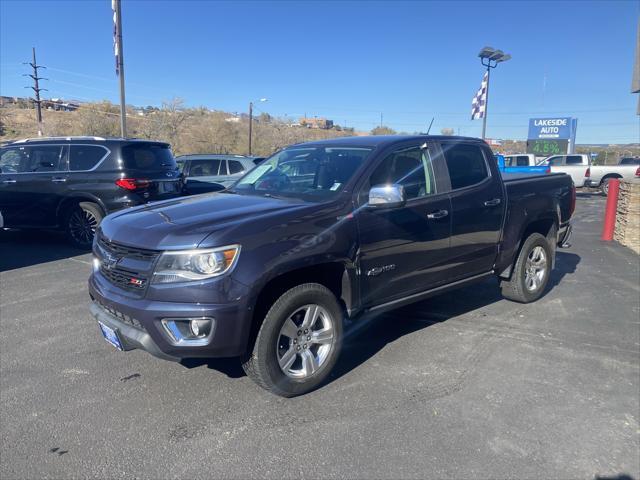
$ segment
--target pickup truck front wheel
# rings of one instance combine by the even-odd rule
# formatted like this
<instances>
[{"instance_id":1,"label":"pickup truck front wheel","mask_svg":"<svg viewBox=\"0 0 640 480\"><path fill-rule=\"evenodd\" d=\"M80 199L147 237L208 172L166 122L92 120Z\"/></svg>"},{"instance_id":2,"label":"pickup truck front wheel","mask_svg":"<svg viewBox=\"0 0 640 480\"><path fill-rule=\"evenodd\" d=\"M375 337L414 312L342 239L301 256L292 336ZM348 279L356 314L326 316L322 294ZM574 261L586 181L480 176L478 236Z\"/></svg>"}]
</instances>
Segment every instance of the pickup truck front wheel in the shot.
<instances>
[{"instance_id":1,"label":"pickup truck front wheel","mask_svg":"<svg viewBox=\"0 0 640 480\"><path fill-rule=\"evenodd\" d=\"M260 328L251 352L243 362L243 367L248 376L263 388L283 397L292 397L306 393L314 389L324 381L336 363L341 348L342 338L342 311L333 293L321 284L308 283L297 286L284 293L270 308Z\"/></svg>"},{"instance_id":2,"label":"pickup truck front wheel","mask_svg":"<svg viewBox=\"0 0 640 480\"><path fill-rule=\"evenodd\" d=\"M544 292L550 276L552 261L552 252L547 240L543 235L534 232L525 241L518 256L510 280L501 280L501 287L502 293L505 298L522 303L530 303L540 298Z\"/></svg>"}]
</instances>

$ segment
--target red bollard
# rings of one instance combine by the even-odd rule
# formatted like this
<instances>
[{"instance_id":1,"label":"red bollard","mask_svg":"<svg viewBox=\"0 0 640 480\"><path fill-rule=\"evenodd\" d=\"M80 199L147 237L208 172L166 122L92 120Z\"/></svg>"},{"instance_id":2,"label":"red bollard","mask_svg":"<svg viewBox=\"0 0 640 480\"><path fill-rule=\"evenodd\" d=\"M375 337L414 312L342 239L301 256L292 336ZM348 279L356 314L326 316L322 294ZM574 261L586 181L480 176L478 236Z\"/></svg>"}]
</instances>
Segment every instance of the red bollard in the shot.
<instances>
[{"instance_id":1,"label":"red bollard","mask_svg":"<svg viewBox=\"0 0 640 480\"><path fill-rule=\"evenodd\" d=\"M605 211L604 223L602 233L601 240L605 241L609 241L613 240L615 225L620 182L619 179L610 179L609 181L607 199Z\"/></svg>"}]
</instances>

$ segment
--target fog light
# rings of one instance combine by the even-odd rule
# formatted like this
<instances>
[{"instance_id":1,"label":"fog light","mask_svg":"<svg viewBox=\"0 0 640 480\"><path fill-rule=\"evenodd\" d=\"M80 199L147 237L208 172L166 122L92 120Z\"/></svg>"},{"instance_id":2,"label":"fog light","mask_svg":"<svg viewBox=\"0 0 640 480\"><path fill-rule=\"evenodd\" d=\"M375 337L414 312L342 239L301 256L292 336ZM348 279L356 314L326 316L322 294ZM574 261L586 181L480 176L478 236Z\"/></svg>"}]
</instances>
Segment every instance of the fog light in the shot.
<instances>
[{"instance_id":1,"label":"fog light","mask_svg":"<svg viewBox=\"0 0 640 480\"><path fill-rule=\"evenodd\" d=\"M100 266L100 261L98 258L94 257L92 263L93 267L93 271L95 272L99 270Z\"/></svg>"},{"instance_id":2,"label":"fog light","mask_svg":"<svg viewBox=\"0 0 640 480\"><path fill-rule=\"evenodd\" d=\"M192 335L198 337L200 333L199 322L198 320L191 320L190 323L190 328Z\"/></svg>"},{"instance_id":3,"label":"fog light","mask_svg":"<svg viewBox=\"0 0 640 480\"><path fill-rule=\"evenodd\" d=\"M192 345L194 346L207 344L214 328L214 319L207 317L199 318L176 318L162 319L161 323L172 342L177 345Z\"/></svg>"}]
</instances>

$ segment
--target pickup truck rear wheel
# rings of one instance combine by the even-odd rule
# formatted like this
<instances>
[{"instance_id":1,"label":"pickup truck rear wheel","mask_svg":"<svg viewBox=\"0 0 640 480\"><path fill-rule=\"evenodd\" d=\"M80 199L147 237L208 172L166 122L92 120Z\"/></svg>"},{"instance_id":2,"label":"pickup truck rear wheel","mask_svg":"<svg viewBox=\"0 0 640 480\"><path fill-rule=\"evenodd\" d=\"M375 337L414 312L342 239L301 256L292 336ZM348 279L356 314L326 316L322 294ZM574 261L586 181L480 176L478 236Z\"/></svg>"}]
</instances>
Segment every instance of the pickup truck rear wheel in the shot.
<instances>
[{"instance_id":1,"label":"pickup truck rear wheel","mask_svg":"<svg viewBox=\"0 0 640 480\"><path fill-rule=\"evenodd\" d=\"M501 280L501 287L502 293L505 298L522 303L530 303L540 298L544 292L550 276L552 261L552 251L546 237L538 233L532 233L525 241L518 256L510 280Z\"/></svg>"},{"instance_id":2,"label":"pickup truck rear wheel","mask_svg":"<svg viewBox=\"0 0 640 480\"><path fill-rule=\"evenodd\" d=\"M243 362L243 367L248 376L263 388L283 397L292 397L306 393L316 388L326 379L336 362L340 352L342 340L342 311L333 293L323 285L310 283L294 287L283 294L270 308L261 326L251 352Z\"/></svg>"}]
</instances>

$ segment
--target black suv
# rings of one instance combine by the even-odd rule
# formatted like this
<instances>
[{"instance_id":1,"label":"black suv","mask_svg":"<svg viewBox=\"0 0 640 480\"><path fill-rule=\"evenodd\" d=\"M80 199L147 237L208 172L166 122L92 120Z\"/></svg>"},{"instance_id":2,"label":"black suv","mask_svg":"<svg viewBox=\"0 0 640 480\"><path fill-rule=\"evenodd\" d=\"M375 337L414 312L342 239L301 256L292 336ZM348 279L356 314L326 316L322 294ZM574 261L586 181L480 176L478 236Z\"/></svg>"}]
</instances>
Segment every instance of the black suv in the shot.
<instances>
[{"instance_id":1,"label":"black suv","mask_svg":"<svg viewBox=\"0 0 640 480\"><path fill-rule=\"evenodd\" d=\"M114 211L152 201L179 196L182 189L182 178L168 144L154 141L133 139L90 137L52 137L16 141L0 148L0 227L21 228L61 228L66 232L70 241L77 247L90 248L96 228L104 216Z\"/></svg>"}]
</instances>

